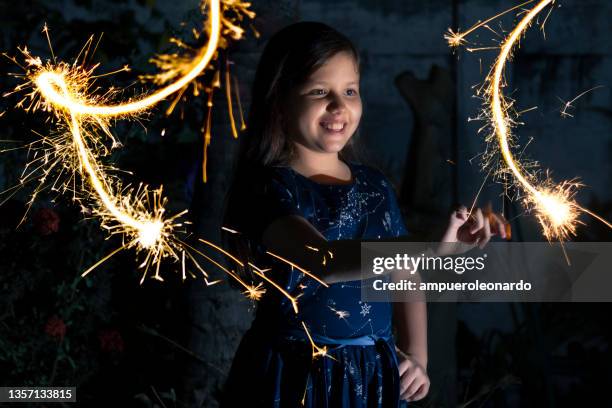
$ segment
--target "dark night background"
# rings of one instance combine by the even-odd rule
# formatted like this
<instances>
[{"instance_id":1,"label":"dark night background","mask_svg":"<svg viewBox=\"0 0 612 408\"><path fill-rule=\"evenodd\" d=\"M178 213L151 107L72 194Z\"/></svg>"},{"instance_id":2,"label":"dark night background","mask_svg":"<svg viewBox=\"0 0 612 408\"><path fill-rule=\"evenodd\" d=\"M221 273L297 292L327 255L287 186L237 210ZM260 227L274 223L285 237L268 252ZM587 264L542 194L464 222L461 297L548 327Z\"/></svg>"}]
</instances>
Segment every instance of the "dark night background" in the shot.
<instances>
[{"instance_id":1,"label":"dark night background","mask_svg":"<svg viewBox=\"0 0 612 408\"><path fill-rule=\"evenodd\" d=\"M69 198L40 195L27 222L15 230L28 198L26 189L0 206L0 385L75 385L80 406L215 406L237 344L250 322L253 305L226 283L207 288L200 278L182 285L171 267L164 271L165 283L147 280L141 288L133 255L117 256L83 280L79 273L116 247L117 242L107 241L95 221L87 221ZM466 28L517 3L506 0L254 0L255 26L262 35L233 44L229 51L244 106L248 108L250 83L266 38L286 24L304 19L326 22L349 36L361 50L364 109L360 136L366 162L379 168L395 183L409 228L421 239L434 239L454 203L471 203L483 179L476 156L484 147L477 130L483 122L467 120L478 113L479 104L472 87L484 78L495 52L452 53L441 36L450 27ZM412 406L431 407L537 407L612 406L608 395L612 377L610 305L606 304L429 304L430 376L433 384L428 398ZM612 3L605 0L564 0L546 23L546 41L535 27L529 31L506 74L519 110L539 107L523 115L517 131L523 145L533 136L527 152L561 180L579 176L586 185L576 198L581 204L612 220L611 166L612 144ZM179 23L198 21L197 0L79 0L0 2L0 50L16 56L17 46L26 45L37 55L50 56L41 28L45 22L49 25L55 53L66 61L74 57L89 35L105 33L94 58L106 73L128 63L134 70L111 77L114 85L129 86L137 73L152 71L148 58L167 49L169 37L190 31ZM160 107L142 122L118 122L112 130L126 145L112 157L121 168L135 172L125 180L164 185L171 213L190 207L196 233L218 242L223 199L229 180L231 163L239 142L231 137L225 100L217 90L206 185L200 182L201 129L206 110L202 98L190 98L168 118ZM49 128L42 115L15 110L16 97L5 97L0 101L0 139L30 142ZM479 203L491 201L511 219L515 241L541 241L539 227L519 206L501 198L499 184L487 182ZM26 159L24 150L0 155L0 190L17 184ZM585 217L576 241L610 241L611 231ZM561 118L561 103L598 84L604 86L575 101L574 118ZM2 93L17 85L7 74L20 70L5 58L0 83ZM490 46L495 34L482 28L471 39ZM513 27L511 14L490 25L498 31ZM3 148L16 146L4 141Z\"/></svg>"}]
</instances>

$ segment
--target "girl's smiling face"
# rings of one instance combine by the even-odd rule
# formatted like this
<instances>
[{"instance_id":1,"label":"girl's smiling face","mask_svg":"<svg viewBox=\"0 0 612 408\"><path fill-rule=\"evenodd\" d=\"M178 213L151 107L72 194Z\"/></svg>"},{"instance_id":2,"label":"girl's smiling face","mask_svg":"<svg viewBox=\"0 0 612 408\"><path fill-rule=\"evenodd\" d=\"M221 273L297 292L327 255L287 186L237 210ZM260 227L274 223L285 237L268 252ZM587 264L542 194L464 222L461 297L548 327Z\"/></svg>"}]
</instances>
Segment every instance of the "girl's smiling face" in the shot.
<instances>
[{"instance_id":1,"label":"girl's smiling face","mask_svg":"<svg viewBox=\"0 0 612 408\"><path fill-rule=\"evenodd\" d=\"M286 130L296 145L298 153L303 147L312 152L337 154L347 143L358 127L362 111L362 104L359 89L359 73L357 64L354 57L348 52L340 52L331 57L328 61L311 74L305 82L294 89L289 98L285 122Z\"/></svg>"}]
</instances>

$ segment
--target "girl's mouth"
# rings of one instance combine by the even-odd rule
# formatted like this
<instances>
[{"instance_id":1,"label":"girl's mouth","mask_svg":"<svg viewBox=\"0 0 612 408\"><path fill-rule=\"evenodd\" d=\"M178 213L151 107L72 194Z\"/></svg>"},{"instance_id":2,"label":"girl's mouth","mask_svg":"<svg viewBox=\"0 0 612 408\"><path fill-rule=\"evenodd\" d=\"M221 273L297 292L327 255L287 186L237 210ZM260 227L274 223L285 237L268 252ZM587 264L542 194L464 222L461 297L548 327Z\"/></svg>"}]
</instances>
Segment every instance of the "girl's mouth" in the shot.
<instances>
[{"instance_id":1,"label":"girl's mouth","mask_svg":"<svg viewBox=\"0 0 612 408\"><path fill-rule=\"evenodd\" d=\"M347 124L346 122L320 122L320 124L326 131L336 133L342 133L344 130Z\"/></svg>"}]
</instances>

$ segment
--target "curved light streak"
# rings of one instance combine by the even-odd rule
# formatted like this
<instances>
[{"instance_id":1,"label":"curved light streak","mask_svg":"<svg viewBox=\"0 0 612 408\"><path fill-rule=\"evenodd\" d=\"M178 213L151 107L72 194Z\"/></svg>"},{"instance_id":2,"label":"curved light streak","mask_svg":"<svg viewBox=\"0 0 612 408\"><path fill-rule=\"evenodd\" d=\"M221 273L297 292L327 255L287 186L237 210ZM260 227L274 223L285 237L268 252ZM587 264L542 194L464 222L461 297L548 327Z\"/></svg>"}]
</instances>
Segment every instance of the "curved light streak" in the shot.
<instances>
[{"instance_id":1,"label":"curved light streak","mask_svg":"<svg viewBox=\"0 0 612 408\"><path fill-rule=\"evenodd\" d=\"M121 197L114 194L105 180L106 176L92 158L81 131L82 116L89 116L96 120L105 120L102 118L132 114L142 111L156 104L170 95L184 88L206 68L217 50L220 33L220 0L212 0L210 4L209 29L210 36L206 45L199 54L200 58L186 74L167 86L139 100L115 105L99 105L86 103L87 98L79 98L80 95L71 93L64 73L51 70L43 70L34 77L34 83L45 102L54 108L65 111L70 116L69 125L79 162L91 187L104 210L122 227L122 231L135 239L135 244L141 249L149 250L152 261L157 262L165 255L164 250L169 250L164 231L172 230L172 225L162 218L163 208L154 215L145 208L136 209L124 201L127 206L121 206Z\"/></svg>"},{"instance_id":2,"label":"curved light streak","mask_svg":"<svg viewBox=\"0 0 612 408\"><path fill-rule=\"evenodd\" d=\"M173 93L181 94L209 65L217 56L217 49L227 43L222 36L228 35L235 39L241 38L243 31L234 21L242 21L245 17L252 18L256 15L249 9L250 3L233 0L213 0L202 4L209 4L208 23L204 30L208 33L207 42L196 53L195 58L181 57L174 54L159 56L151 61L161 68L160 74L145 76L157 84L172 83L152 93L123 103L107 104L108 100L117 93L111 89L103 95L90 92L94 68L86 69L83 65L49 62L43 63L41 58L32 56L27 48L20 49L25 58L26 66L25 82L16 87L12 93L33 88L17 106L29 111L40 109L55 113L60 128L59 137L43 136L42 145L51 147L34 149L43 153L32 163L44 162L38 167L44 174L38 189L55 166L62 166L81 176L83 183L79 192L72 186L71 190L82 199L95 201L92 211L101 221L102 227L112 234L120 234L124 240L123 244L82 273L83 277L122 250L130 248L145 252L145 258L139 267L145 269L140 282L142 284L150 267L155 266L155 279L163 281L159 273L162 259L169 257L181 263L183 280L186 276L186 258L190 259L203 276L207 285L217 283L208 281L209 275L199 264L192 253L197 254L223 271L245 288L244 294L253 300L259 300L266 290L263 282L247 283L237 274L177 237L177 228L184 224L174 221L185 214L186 210L170 217L165 216L166 199L162 199L161 188L153 191L142 185L136 191L126 188L107 174L98 159L109 151L98 137L98 130L110 138L115 146L117 142L110 132L110 119L133 116L155 105ZM294 311L298 310L297 300L299 295L293 296L265 274L266 270L249 263L254 273L278 290L291 301ZM225 82L233 136L237 134L232 111L229 67L226 62ZM214 249L243 267L244 263L226 250L200 237L199 241ZM210 142L210 121L213 91L209 91L206 136L206 142ZM218 70L212 79L212 88L220 87ZM195 94L201 89L210 89L201 84L194 84ZM234 13L233 17L226 15L228 11ZM184 44L179 40L173 40L178 44ZM177 97L169 110L177 103ZM236 85L237 100L240 104ZM91 38L85 45L91 44ZM30 104L24 104L29 98Z\"/></svg>"},{"instance_id":3,"label":"curved light streak","mask_svg":"<svg viewBox=\"0 0 612 408\"><path fill-rule=\"evenodd\" d=\"M165 223L160 219L155 220L147 214L141 214L141 218L145 217L149 219L142 220L132 216L126 211L120 208L116 205L116 201L111 192L107 190L105 184L99 176L94 164L90 159L90 155L80 132L80 125L75 114L71 115L71 131L78 153L79 161L87 176L88 180L104 207L118 222L126 227L133 229L137 234L138 243L144 248L150 248L158 242L162 237L162 231Z\"/></svg>"},{"instance_id":4,"label":"curved light streak","mask_svg":"<svg viewBox=\"0 0 612 408\"><path fill-rule=\"evenodd\" d=\"M509 132L507 124L508 118L502 105L503 97L500 90L505 64L517 40L533 19L541 10L555 0L543 0L537 5L524 17L507 38L502 47L493 73L492 88L492 110L494 121L496 134L497 134L502 155L507 165L521 185L532 194L539 196L540 192L525 178L517 166L514 158L510 150L508 139Z\"/></svg>"},{"instance_id":5,"label":"curved light streak","mask_svg":"<svg viewBox=\"0 0 612 408\"><path fill-rule=\"evenodd\" d=\"M507 109L504 105L504 97L501 90L505 65L515 44L536 16L546 7L553 4L555 0L542 0L525 15L502 43L501 50L489 79L490 107L494 131L497 138L501 154L508 168L517 182L526 192L525 201L528 206L533 206L537 217L543 228L545 237L550 240L554 238L563 240L575 234L579 207L572 199L578 184L570 182L565 182L555 186L548 179L539 187L535 186L527 174L523 173L517 160L513 157L509 141L510 131L509 127L510 119L507 115Z\"/></svg>"},{"instance_id":6,"label":"curved light streak","mask_svg":"<svg viewBox=\"0 0 612 408\"><path fill-rule=\"evenodd\" d=\"M65 83L63 75L53 72L42 72L36 77L35 82L42 96L56 107L60 107L73 114L99 116L119 116L139 112L151 107L172 94L182 89L195 79L206 68L216 52L219 43L221 19L220 14L220 0L210 0L209 32L210 36L207 45L200 53L200 59L189 72L179 79L165 87L139 100L115 105L94 105L83 103L69 94L58 92L58 87L62 89Z\"/></svg>"},{"instance_id":7,"label":"curved light streak","mask_svg":"<svg viewBox=\"0 0 612 408\"><path fill-rule=\"evenodd\" d=\"M487 141L491 142L495 141L496 148L493 153L499 151L506 166L498 171L497 176L509 172L515 180L514 184L525 192L523 200L528 210L533 209L537 218L543 229L544 236L549 240L558 239L562 241L575 234L580 212L589 214L612 229L612 224L598 215L579 205L572 199L581 184L573 180L556 184L547 176L542 180L526 171L526 167L513 156L511 148L511 129L513 122L507 112L512 109L513 102L507 103L502 91L504 69L514 47L522 35L540 12L547 7L554 4L556 0L542 0L529 10L501 44L500 51L495 63L486 79L486 87L481 87L477 93L484 92L488 99L483 111L482 118L488 119L493 130ZM470 33L507 13L534 1L529 0L474 25L465 32L455 32L450 29L444 36L450 47L456 47L466 43L465 37ZM489 161L493 156L492 152L485 152L484 168L492 164ZM542 24L542 29L550 13L551 9ZM468 51L474 51L478 49L467 48ZM492 46L479 49L492 49Z\"/></svg>"},{"instance_id":8,"label":"curved light streak","mask_svg":"<svg viewBox=\"0 0 612 408\"><path fill-rule=\"evenodd\" d=\"M206 32L206 42L191 54L181 55L175 54L161 55L151 60L160 70L158 74L142 77L159 85L157 90L131 98L123 103L108 102L119 93L113 87L102 94L97 87L92 92L95 66L88 68L76 61L70 64L54 60L45 62L39 57L34 57L26 47L19 49L25 58L25 67L14 58L10 58L25 70L24 82L6 95L31 89L17 105L27 111L43 110L54 114L60 131L44 137L36 147L32 144L29 148L36 151L32 162L38 166L21 180L22 185L36 178L36 170L43 174L31 201L42 188L48 174L55 169L61 169L53 187L60 186L62 191L72 191L75 200L93 201L92 211L101 221L101 226L111 234L119 234L124 239L122 248L135 248L137 252L145 251L145 261L139 266L144 268L143 280L151 264L156 266L155 278L162 280L159 276L160 261L167 256L184 264L186 245L175 236L184 223L176 222L186 211L167 218L164 207L167 201L162 198L162 189L152 190L142 185L136 189L121 186L121 182L106 173L106 168L99 159L110 152L99 136L106 135L115 147L119 144L110 131L110 120L133 117L151 108L172 94L178 95L171 107L175 105L187 87L193 83L195 95L201 89L210 89L195 81L218 56L218 49L227 45L228 38L240 39L244 31L235 23L256 16L249 8L251 4L237 0L203 0L201 6L207 8L207 16L202 28L193 32L196 38ZM66 169L72 172L70 182L59 183L59 178ZM83 181L79 190L73 186L77 174ZM182 41L172 39L182 49L188 47ZM91 43L91 38L85 45L85 56ZM51 45L46 27L44 31ZM91 267L83 275L91 272ZM212 94L209 90L209 103Z\"/></svg>"}]
</instances>

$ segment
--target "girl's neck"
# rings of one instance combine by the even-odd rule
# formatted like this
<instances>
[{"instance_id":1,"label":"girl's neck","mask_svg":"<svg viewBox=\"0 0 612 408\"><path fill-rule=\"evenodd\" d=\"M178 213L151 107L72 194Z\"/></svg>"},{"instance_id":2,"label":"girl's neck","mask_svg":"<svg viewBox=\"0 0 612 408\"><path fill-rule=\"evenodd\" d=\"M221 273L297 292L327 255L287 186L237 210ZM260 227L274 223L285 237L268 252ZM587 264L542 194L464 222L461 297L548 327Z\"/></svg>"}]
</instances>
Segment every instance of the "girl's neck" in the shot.
<instances>
[{"instance_id":1,"label":"girl's neck","mask_svg":"<svg viewBox=\"0 0 612 408\"><path fill-rule=\"evenodd\" d=\"M332 184L338 183L339 184L351 182L352 176L350 168L339 157L337 153L330 154L326 154L298 151L298 155L289 163L291 168L302 175L315 181L328 182Z\"/></svg>"}]
</instances>

